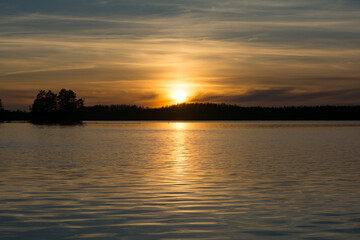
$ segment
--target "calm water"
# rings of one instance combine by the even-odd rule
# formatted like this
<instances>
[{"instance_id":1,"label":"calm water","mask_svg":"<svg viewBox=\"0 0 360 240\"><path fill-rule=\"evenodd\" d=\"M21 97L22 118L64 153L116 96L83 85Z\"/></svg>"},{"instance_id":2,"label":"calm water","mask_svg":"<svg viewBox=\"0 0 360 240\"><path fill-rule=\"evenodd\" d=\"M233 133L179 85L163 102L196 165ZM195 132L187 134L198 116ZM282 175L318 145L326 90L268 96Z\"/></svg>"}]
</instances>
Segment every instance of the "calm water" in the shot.
<instances>
[{"instance_id":1,"label":"calm water","mask_svg":"<svg viewBox=\"0 0 360 240\"><path fill-rule=\"evenodd\" d=\"M80 126L36 126L25 123L0 123L0 239L237 239L360 239L360 122L256 122L252 123L240 122L187 122L183 123L167 122L90 122Z\"/></svg>"}]
</instances>

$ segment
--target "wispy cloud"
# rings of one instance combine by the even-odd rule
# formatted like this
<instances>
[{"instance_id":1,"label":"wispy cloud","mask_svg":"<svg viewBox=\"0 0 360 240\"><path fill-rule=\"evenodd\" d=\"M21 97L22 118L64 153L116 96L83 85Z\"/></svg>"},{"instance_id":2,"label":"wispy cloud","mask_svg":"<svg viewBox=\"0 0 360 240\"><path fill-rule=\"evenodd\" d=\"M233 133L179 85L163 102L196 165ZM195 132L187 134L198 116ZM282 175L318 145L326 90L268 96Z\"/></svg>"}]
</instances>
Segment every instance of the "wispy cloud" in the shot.
<instances>
[{"instance_id":1,"label":"wispy cloud","mask_svg":"<svg viewBox=\"0 0 360 240\"><path fill-rule=\"evenodd\" d=\"M32 92L42 86L49 89L60 87L77 88L90 98L89 94L99 88L113 98L113 102L141 102L145 97L144 92L154 92L156 96L145 104L166 103L159 95L167 91L165 86L180 82L191 83L201 86L201 90L219 96L235 96L234 91L251 93L250 89L269 89L267 93L285 100L285 94L295 97L294 89L305 89L308 93L321 92L331 92L341 89L360 88L360 36L359 1L341 0L298 1L294 0L247 0L243 1L187 0L172 1L164 0L149 1L145 0L126 1L106 0L92 0L84 1L62 0L42 1L15 0L0 3L0 90L21 90L32 88ZM348 95L339 93L338 97L326 98L333 103L341 103L357 100ZM326 102L324 96L322 101L308 95L308 103ZM112 89L126 91L125 98L117 96ZM220 98L224 101L237 102L235 98ZM192 89L194 96L200 94L197 89ZM279 94L279 89L289 89Z\"/></svg>"},{"instance_id":2,"label":"wispy cloud","mask_svg":"<svg viewBox=\"0 0 360 240\"><path fill-rule=\"evenodd\" d=\"M313 105L328 105L326 104L345 105L360 104L360 89L345 89L326 91L318 91L300 90L292 88L272 88L268 89L264 89L250 90L240 94L226 95L221 95L201 94L193 98L192 101L209 102L228 102L244 106L291 106L298 105L296 106Z\"/></svg>"}]
</instances>

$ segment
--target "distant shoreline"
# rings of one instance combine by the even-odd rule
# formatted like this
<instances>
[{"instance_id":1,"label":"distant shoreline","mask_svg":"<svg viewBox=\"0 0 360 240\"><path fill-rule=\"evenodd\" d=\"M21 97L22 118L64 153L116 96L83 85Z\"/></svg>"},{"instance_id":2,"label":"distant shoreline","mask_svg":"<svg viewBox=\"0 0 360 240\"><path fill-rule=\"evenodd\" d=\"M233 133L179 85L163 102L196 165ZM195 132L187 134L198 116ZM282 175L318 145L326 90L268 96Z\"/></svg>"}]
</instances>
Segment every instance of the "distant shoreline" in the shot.
<instances>
[{"instance_id":1,"label":"distant shoreline","mask_svg":"<svg viewBox=\"0 0 360 240\"><path fill-rule=\"evenodd\" d=\"M79 116L79 121L343 121L360 120L360 106L299 106L277 107L243 107L235 105L207 103L185 103L181 104L166 106L158 108L149 108L133 105L97 105L84 107L80 109ZM32 117L30 112L14 111L4 110L3 122L16 121L31 121ZM61 121L54 121L53 124L61 124ZM43 124L47 124L47 122L40 122Z\"/></svg>"},{"instance_id":2,"label":"distant shoreline","mask_svg":"<svg viewBox=\"0 0 360 240\"><path fill-rule=\"evenodd\" d=\"M80 125L84 123L102 122L106 123L117 122L162 122L160 123L167 122L171 123L182 122L197 123L197 122L201 123L202 122L215 122L213 123L220 122L225 122L223 123L230 122L228 123L235 122L245 122L243 123L250 122L303 122L360 122L360 118L359 120L304 120L289 120L283 119L285 120L84 120L80 123L77 124ZM10 120L1 122L0 123L29 123L34 124L29 120ZM39 125L73 125L73 124L51 123L46 123L42 124L36 124Z\"/></svg>"}]
</instances>

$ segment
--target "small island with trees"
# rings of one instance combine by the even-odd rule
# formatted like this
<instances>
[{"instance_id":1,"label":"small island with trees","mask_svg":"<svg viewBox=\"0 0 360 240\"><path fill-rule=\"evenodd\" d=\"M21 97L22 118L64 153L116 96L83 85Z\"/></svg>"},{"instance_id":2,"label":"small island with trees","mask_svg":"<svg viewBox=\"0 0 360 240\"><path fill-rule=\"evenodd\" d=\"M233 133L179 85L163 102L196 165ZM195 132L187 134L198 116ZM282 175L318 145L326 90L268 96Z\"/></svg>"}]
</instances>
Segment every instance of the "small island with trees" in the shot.
<instances>
[{"instance_id":1,"label":"small island with trees","mask_svg":"<svg viewBox=\"0 0 360 240\"><path fill-rule=\"evenodd\" d=\"M229 121L244 120L360 120L360 105L342 106L295 106L273 107L263 107L259 106L251 107L244 107L236 105L209 103L185 103L154 108L131 105L106 105L84 106L84 99L78 99L75 92L71 90L61 89L57 94L50 91L40 90L36 96L29 112L5 110L0 98L0 122L21 120L22 121L30 121L35 124L78 124L84 121L121 121L162 120L166 121L179 120L197 120L201 121L214 120L225 120Z\"/></svg>"},{"instance_id":2,"label":"small island with trees","mask_svg":"<svg viewBox=\"0 0 360 240\"><path fill-rule=\"evenodd\" d=\"M49 91L40 90L36 97L33 104L31 108L31 121L38 124L51 123L74 124L81 122L80 110L84 107L84 103L83 99L77 99L75 92L71 90L61 89L58 94L56 94L49 90Z\"/></svg>"}]
</instances>

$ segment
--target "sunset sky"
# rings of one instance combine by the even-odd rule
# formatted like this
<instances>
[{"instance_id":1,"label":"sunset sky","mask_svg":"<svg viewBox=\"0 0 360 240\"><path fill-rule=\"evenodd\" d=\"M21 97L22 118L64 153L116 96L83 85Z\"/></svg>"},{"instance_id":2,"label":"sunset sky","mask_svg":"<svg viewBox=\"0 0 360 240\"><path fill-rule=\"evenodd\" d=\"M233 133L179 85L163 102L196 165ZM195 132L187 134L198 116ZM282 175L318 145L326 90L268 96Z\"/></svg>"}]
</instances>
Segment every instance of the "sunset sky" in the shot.
<instances>
[{"instance_id":1,"label":"sunset sky","mask_svg":"<svg viewBox=\"0 0 360 240\"><path fill-rule=\"evenodd\" d=\"M134 104L146 106L159 106L176 103L175 96L180 96L181 101L220 102L249 106L257 105L266 106L334 104L360 104L360 0L151 0L0 0L0 97L6 108L26 110L40 89L58 91L62 88L74 90L80 98L85 98L85 105L104 104Z\"/></svg>"}]
</instances>

